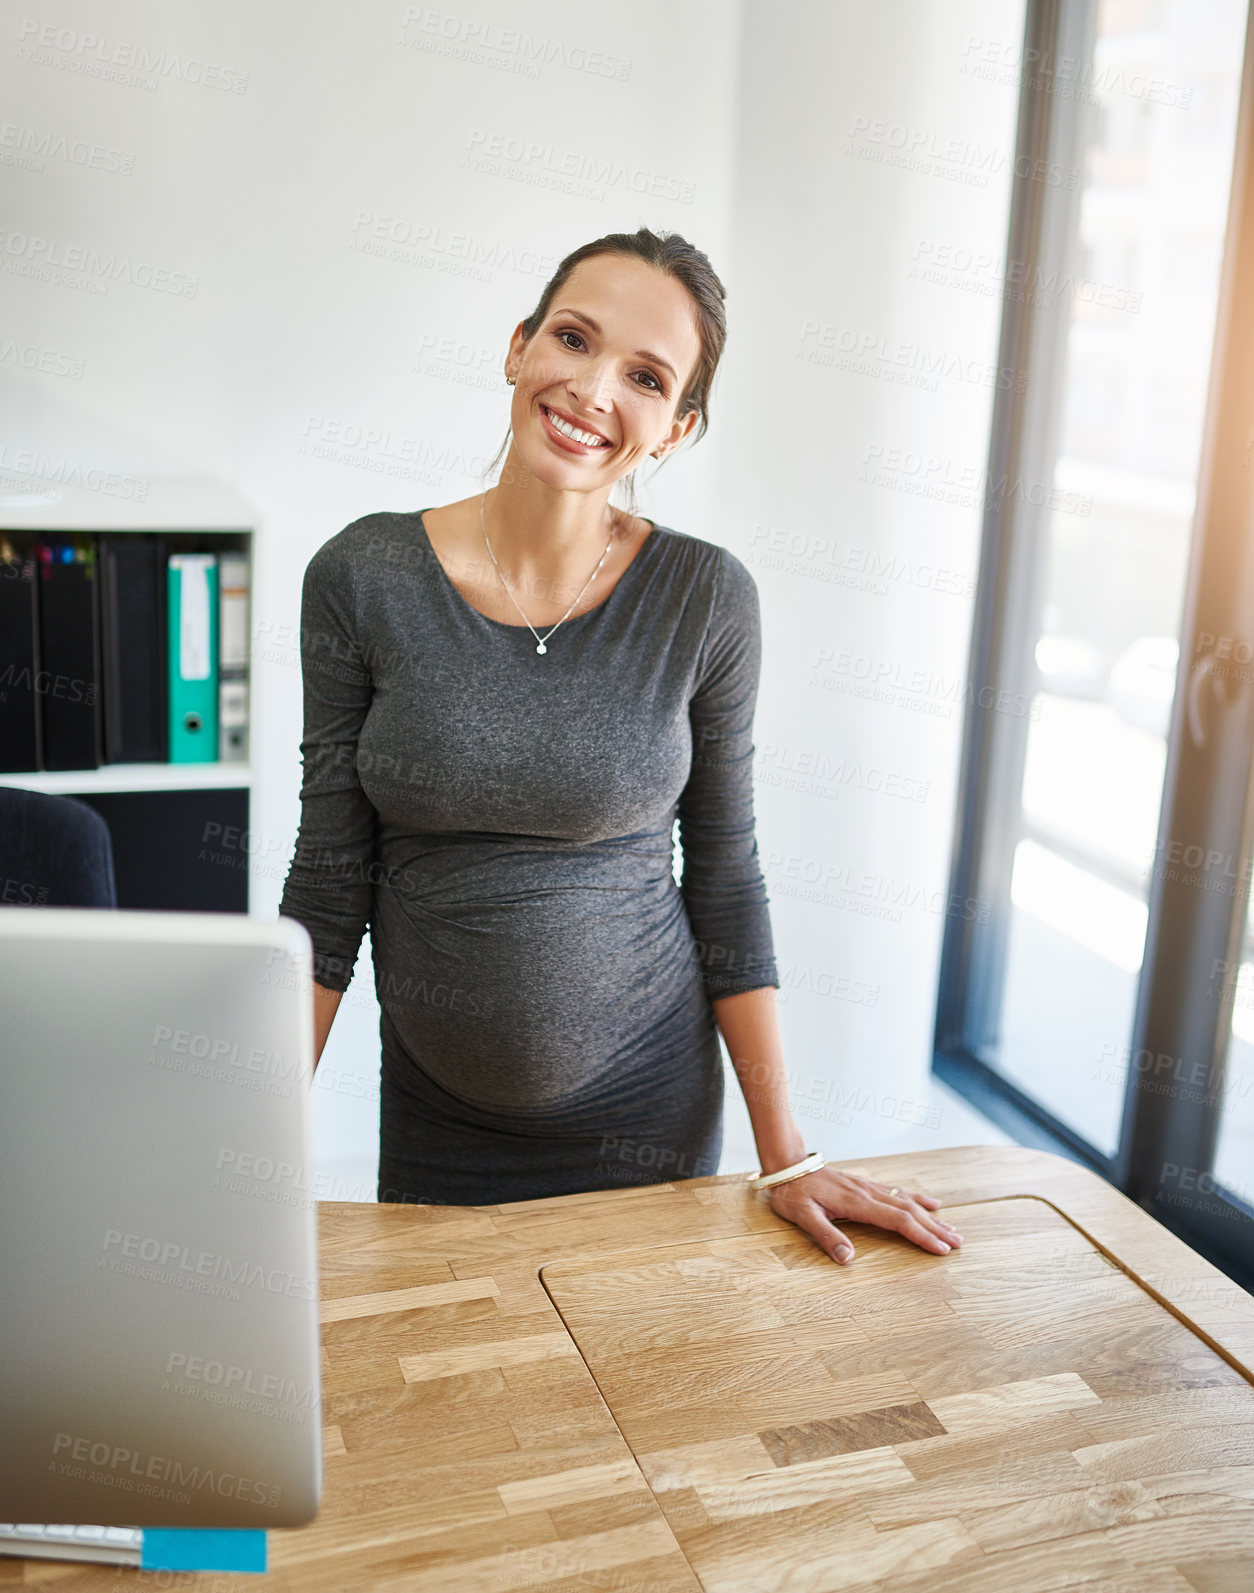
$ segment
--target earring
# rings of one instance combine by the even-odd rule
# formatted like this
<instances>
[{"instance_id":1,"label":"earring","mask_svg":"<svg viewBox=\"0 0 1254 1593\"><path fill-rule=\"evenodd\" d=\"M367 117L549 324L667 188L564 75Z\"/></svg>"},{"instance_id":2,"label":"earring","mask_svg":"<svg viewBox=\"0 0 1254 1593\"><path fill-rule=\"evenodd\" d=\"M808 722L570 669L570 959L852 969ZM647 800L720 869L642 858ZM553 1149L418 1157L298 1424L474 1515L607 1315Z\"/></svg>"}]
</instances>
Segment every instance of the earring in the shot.
<instances>
[{"instance_id":1,"label":"earring","mask_svg":"<svg viewBox=\"0 0 1254 1593\"><path fill-rule=\"evenodd\" d=\"M506 379L507 385L514 386L515 384L515 379L507 376Z\"/></svg>"}]
</instances>

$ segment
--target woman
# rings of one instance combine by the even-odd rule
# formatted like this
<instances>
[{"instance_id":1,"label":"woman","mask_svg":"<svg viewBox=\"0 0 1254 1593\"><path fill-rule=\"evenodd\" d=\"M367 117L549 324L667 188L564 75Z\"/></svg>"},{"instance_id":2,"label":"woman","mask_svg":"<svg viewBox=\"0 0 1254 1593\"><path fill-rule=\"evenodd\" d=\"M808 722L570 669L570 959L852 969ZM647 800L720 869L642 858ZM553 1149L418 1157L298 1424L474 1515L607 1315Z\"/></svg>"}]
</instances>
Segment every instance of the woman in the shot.
<instances>
[{"instance_id":1,"label":"woman","mask_svg":"<svg viewBox=\"0 0 1254 1593\"><path fill-rule=\"evenodd\" d=\"M532 315L515 327L504 366L513 394L508 455L495 488L437 509L366 514L323 544L306 569L301 610L305 721L300 835L279 910L305 924L315 944L316 1054L320 1055L368 922L381 1016L382 1080L379 1200L480 1205L715 1173L722 1141L721 1029L748 1104L763 1174L788 1174L768 1191L770 1204L844 1264L853 1250L833 1218L889 1227L935 1254L961 1242L929 1195L911 1195L810 1160L789 1101L774 996L778 981L752 808L752 729L760 660L758 598L752 575L727 549L610 506L613 484L706 430L709 392L725 339L724 292L705 255L680 237L641 230L587 243L564 259ZM680 885L672 873L675 817L684 859Z\"/></svg>"}]
</instances>

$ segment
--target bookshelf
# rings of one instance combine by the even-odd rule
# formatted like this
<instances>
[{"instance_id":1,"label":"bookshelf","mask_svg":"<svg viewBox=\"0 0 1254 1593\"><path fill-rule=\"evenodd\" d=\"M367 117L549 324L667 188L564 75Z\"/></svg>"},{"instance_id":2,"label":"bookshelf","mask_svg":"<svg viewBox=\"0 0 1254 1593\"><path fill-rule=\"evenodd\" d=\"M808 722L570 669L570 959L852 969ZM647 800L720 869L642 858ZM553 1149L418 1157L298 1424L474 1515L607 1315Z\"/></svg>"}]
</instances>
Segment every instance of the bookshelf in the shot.
<instances>
[{"instance_id":1,"label":"bookshelf","mask_svg":"<svg viewBox=\"0 0 1254 1593\"><path fill-rule=\"evenodd\" d=\"M120 907L248 911L248 861L202 843L205 837L247 833L253 781L252 757L245 761L153 762L102 762L98 767L0 771L0 786L79 798L103 813L112 835ZM111 491L26 479L0 480L0 538L20 552L33 550L42 538L157 533L169 552L243 553L248 567L248 635L251 641L257 599L255 513L228 484L197 478L100 477ZM254 728L252 651L249 644L246 672L250 745Z\"/></svg>"},{"instance_id":2,"label":"bookshelf","mask_svg":"<svg viewBox=\"0 0 1254 1593\"><path fill-rule=\"evenodd\" d=\"M73 795L100 792L142 792L233 787L252 788L252 773L250 765L239 763L170 764L166 763L105 764L95 770L0 772L0 785L57 794Z\"/></svg>"}]
</instances>

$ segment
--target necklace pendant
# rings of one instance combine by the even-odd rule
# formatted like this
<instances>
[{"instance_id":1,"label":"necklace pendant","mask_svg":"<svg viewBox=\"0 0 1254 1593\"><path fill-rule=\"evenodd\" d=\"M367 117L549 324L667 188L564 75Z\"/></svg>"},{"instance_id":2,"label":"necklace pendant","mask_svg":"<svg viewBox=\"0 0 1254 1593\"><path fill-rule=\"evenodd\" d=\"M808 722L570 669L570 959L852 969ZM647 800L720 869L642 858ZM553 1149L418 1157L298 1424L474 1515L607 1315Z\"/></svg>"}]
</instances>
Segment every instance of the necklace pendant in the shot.
<instances>
[{"instance_id":1,"label":"necklace pendant","mask_svg":"<svg viewBox=\"0 0 1254 1593\"><path fill-rule=\"evenodd\" d=\"M545 643L542 641L538 643L536 650L538 654L545 654L547 650Z\"/></svg>"}]
</instances>

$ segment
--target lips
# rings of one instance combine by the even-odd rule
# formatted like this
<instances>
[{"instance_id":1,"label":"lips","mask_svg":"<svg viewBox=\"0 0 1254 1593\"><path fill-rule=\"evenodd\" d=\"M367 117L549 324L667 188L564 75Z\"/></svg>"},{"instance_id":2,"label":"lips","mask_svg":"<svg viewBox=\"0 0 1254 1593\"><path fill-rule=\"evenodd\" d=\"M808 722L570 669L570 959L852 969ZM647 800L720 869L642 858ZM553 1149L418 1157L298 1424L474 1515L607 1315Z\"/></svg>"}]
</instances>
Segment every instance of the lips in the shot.
<instances>
[{"instance_id":1,"label":"lips","mask_svg":"<svg viewBox=\"0 0 1254 1593\"><path fill-rule=\"evenodd\" d=\"M587 427L541 403L539 407L548 434L561 446L570 451L586 454L601 451L610 445L607 438L598 444L586 444L566 435L553 424L554 417L577 427L589 435L603 435Z\"/></svg>"}]
</instances>

